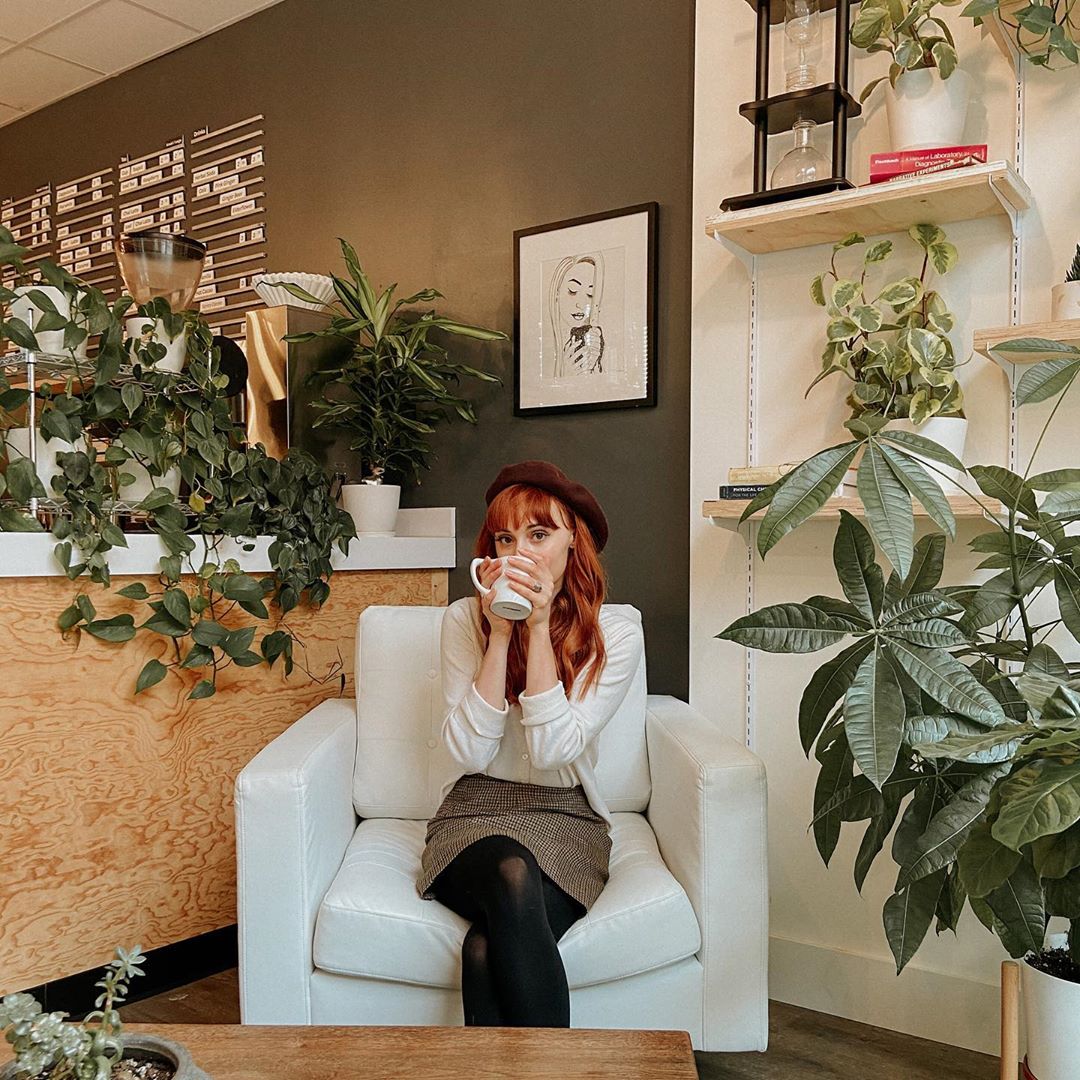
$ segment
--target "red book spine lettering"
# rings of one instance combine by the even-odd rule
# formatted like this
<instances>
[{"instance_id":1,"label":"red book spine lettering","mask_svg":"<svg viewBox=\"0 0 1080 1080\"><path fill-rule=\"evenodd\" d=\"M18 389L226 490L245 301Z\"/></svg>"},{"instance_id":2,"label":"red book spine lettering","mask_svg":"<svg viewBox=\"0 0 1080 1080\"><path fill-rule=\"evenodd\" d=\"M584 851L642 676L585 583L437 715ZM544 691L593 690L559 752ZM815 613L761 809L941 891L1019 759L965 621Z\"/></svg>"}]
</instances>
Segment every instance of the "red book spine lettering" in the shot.
<instances>
[{"instance_id":1,"label":"red book spine lettering","mask_svg":"<svg viewBox=\"0 0 1080 1080\"><path fill-rule=\"evenodd\" d=\"M876 183L902 176L934 172L966 165L985 163L987 159L987 145L979 145L948 147L874 154L870 157L870 183Z\"/></svg>"}]
</instances>

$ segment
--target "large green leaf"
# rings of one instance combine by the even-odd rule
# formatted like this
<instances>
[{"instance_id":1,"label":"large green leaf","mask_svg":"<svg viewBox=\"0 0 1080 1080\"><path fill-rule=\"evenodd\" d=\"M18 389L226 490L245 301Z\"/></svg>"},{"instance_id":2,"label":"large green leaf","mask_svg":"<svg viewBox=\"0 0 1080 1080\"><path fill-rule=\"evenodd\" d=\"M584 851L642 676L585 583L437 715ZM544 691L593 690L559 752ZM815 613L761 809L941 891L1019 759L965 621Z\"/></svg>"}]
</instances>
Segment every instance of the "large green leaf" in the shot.
<instances>
[{"instance_id":1,"label":"large green leaf","mask_svg":"<svg viewBox=\"0 0 1080 1080\"><path fill-rule=\"evenodd\" d=\"M901 597L882 614L882 625L887 626L945 617L963 613L963 608L948 596L936 591L909 593Z\"/></svg>"},{"instance_id":2,"label":"large green leaf","mask_svg":"<svg viewBox=\"0 0 1080 1080\"><path fill-rule=\"evenodd\" d=\"M973 827L958 853L957 862L962 879L969 894L975 897L986 897L1005 882L1015 870L1021 858L1020 854L1011 850L993 838L989 823L984 820Z\"/></svg>"},{"instance_id":3,"label":"large green leaf","mask_svg":"<svg viewBox=\"0 0 1080 1080\"><path fill-rule=\"evenodd\" d=\"M1011 570L1005 570L979 585L967 606L967 611L960 623L964 629L974 636L975 631L1007 618L1022 596L1026 596L1052 577L1052 569L1037 562L1022 568L1019 576L1020 590L1016 590Z\"/></svg>"},{"instance_id":4,"label":"large green leaf","mask_svg":"<svg viewBox=\"0 0 1080 1080\"><path fill-rule=\"evenodd\" d=\"M1054 583L1061 619L1072 636L1080 642L1080 575L1071 565L1059 564L1054 567Z\"/></svg>"},{"instance_id":5,"label":"large green leaf","mask_svg":"<svg viewBox=\"0 0 1080 1080\"><path fill-rule=\"evenodd\" d=\"M721 639L734 641L749 648L778 653L799 653L816 651L838 643L851 632L850 624L841 618L831 616L809 605L793 603L768 606L737 620L716 636Z\"/></svg>"},{"instance_id":6,"label":"large green leaf","mask_svg":"<svg viewBox=\"0 0 1080 1080\"><path fill-rule=\"evenodd\" d=\"M1010 956L1017 957L1042 950L1045 932L1045 915L1041 883L1030 863L1022 859L1008 880L987 896L986 901L995 916L995 928Z\"/></svg>"},{"instance_id":7,"label":"large green leaf","mask_svg":"<svg viewBox=\"0 0 1080 1080\"><path fill-rule=\"evenodd\" d=\"M879 437L890 442L911 454L930 459L964 472L965 467L959 459L944 447L930 439L912 432L896 430L886 427L880 433Z\"/></svg>"},{"instance_id":8,"label":"large green leaf","mask_svg":"<svg viewBox=\"0 0 1080 1080\"><path fill-rule=\"evenodd\" d=\"M1075 824L1068 829L1060 833L1039 838L1032 846L1032 852L1035 869L1041 877L1055 879L1063 878L1080 866L1080 824Z\"/></svg>"},{"instance_id":9,"label":"large green leaf","mask_svg":"<svg viewBox=\"0 0 1080 1080\"><path fill-rule=\"evenodd\" d=\"M1080 357L1071 355L1046 361L1033 366L1024 373L1016 387L1016 400L1018 405L1040 402L1053 396L1070 385L1080 370ZM1031 351L1053 351L1046 349L1039 349ZM995 351L1001 351L999 346Z\"/></svg>"},{"instance_id":10,"label":"large green leaf","mask_svg":"<svg viewBox=\"0 0 1080 1080\"><path fill-rule=\"evenodd\" d=\"M896 820L899 809L899 800L886 800L884 810L871 819L863 835L853 868L854 879L857 889L861 893L866 876L876 857L880 852Z\"/></svg>"},{"instance_id":11,"label":"large green leaf","mask_svg":"<svg viewBox=\"0 0 1080 1080\"><path fill-rule=\"evenodd\" d=\"M1032 517L1038 517L1038 508L1035 493L1023 478L1010 470L1000 466L974 465L968 470L983 493L1002 502L1007 508L1020 511Z\"/></svg>"},{"instance_id":12,"label":"large green leaf","mask_svg":"<svg viewBox=\"0 0 1080 1080\"><path fill-rule=\"evenodd\" d=\"M1001 788L1001 807L993 827L993 836L1001 843L1017 851L1041 837L1062 832L1080 820L1080 763L1075 760L1067 761L1036 760L1020 769Z\"/></svg>"},{"instance_id":13,"label":"large green leaf","mask_svg":"<svg viewBox=\"0 0 1080 1080\"><path fill-rule=\"evenodd\" d=\"M977 682L966 667L946 652L924 648L899 639L889 638L886 647L916 684L947 710L991 726L1004 722L1004 714L1000 704L987 689Z\"/></svg>"},{"instance_id":14,"label":"large green leaf","mask_svg":"<svg viewBox=\"0 0 1080 1080\"><path fill-rule=\"evenodd\" d=\"M1040 512L1045 515L1061 518L1070 518L1080 515L1080 483L1059 487L1049 493L1040 506Z\"/></svg>"},{"instance_id":15,"label":"large green leaf","mask_svg":"<svg viewBox=\"0 0 1080 1080\"><path fill-rule=\"evenodd\" d=\"M937 586L942 574L946 541L945 535L938 533L933 533L921 538L915 545L911 569L906 577L901 579L895 572L891 574L886 586L885 603L891 607L903 597L932 590Z\"/></svg>"},{"instance_id":16,"label":"large green leaf","mask_svg":"<svg viewBox=\"0 0 1080 1080\"><path fill-rule=\"evenodd\" d=\"M892 772L902 740L905 705L897 676L883 648L878 646L862 662L845 696L844 713L845 729L851 751L861 770L879 790Z\"/></svg>"},{"instance_id":17,"label":"large green leaf","mask_svg":"<svg viewBox=\"0 0 1080 1080\"><path fill-rule=\"evenodd\" d=\"M855 643L828 661L817 670L804 690L800 703L799 714L799 734L804 751L808 756L815 741L825 725L830 712L849 687L860 664L873 647L872 640L864 640Z\"/></svg>"},{"instance_id":18,"label":"large green leaf","mask_svg":"<svg viewBox=\"0 0 1080 1080\"><path fill-rule=\"evenodd\" d=\"M875 622L880 612L883 598L884 582L881 570L875 560L874 544L865 527L847 511L840 510L841 519L833 545L833 559L838 578L849 601L871 622Z\"/></svg>"},{"instance_id":19,"label":"large green leaf","mask_svg":"<svg viewBox=\"0 0 1080 1080\"><path fill-rule=\"evenodd\" d=\"M1069 487L1075 485L1080 485L1080 469L1072 468L1065 468L1049 471L1029 476L1027 480L1029 486L1038 491L1052 491L1062 487Z\"/></svg>"},{"instance_id":20,"label":"large green leaf","mask_svg":"<svg viewBox=\"0 0 1080 1080\"><path fill-rule=\"evenodd\" d=\"M875 537L898 574L903 577L907 575L912 565L914 529L911 496L895 475L875 442L871 440L867 444L857 472L858 492L867 514L867 521Z\"/></svg>"},{"instance_id":21,"label":"large green leaf","mask_svg":"<svg viewBox=\"0 0 1080 1080\"><path fill-rule=\"evenodd\" d=\"M785 535L815 513L835 491L841 482L844 474L862 442L854 441L826 449L803 463L786 475L784 482L775 493L759 528L758 537L758 550L763 557Z\"/></svg>"},{"instance_id":22,"label":"large green leaf","mask_svg":"<svg viewBox=\"0 0 1080 1080\"><path fill-rule=\"evenodd\" d=\"M883 925L899 974L918 949L930 926L946 876L945 871L913 881L888 898L883 909Z\"/></svg>"},{"instance_id":23,"label":"large green leaf","mask_svg":"<svg viewBox=\"0 0 1080 1080\"><path fill-rule=\"evenodd\" d=\"M905 721L904 741L910 746L936 743L956 735L974 735L986 732L985 728L966 718L941 714L942 715L909 715Z\"/></svg>"},{"instance_id":24,"label":"large green leaf","mask_svg":"<svg viewBox=\"0 0 1080 1080\"><path fill-rule=\"evenodd\" d=\"M957 734L926 742L914 743L911 748L925 758L933 759L944 758L960 761L987 764L1011 760L1022 738L1033 731L1032 727L1025 725L1002 724L992 729L970 734Z\"/></svg>"},{"instance_id":25,"label":"large green leaf","mask_svg":"<svg viewBox=\"0 0 1080 1080\"><path fill-rule=\"evenodd\" d=\"M854 760L847 744L846 736L842 726L834 730L832 737L823 748L820 743L817 754L821 766L815 783L814 800L815 815L820 807L824 805L852 781ZM814 820L813 831L817 848L824 863L828 865L838 841L842 822L840 811L836 811Z\"/></svg>"},{"instance_id":26,"label":"large green leaf","mask_svg":"<svg viewBox=\"0 0 1080 1080\"><path fill-rule=\"evenodd\" d=\"M938 617L914 622L903 621L892 625L891 634L902 638L906 641L929 648L948 649L966 644L970 638L954 623Z\"/></svg>"},{"instance_id":27,"label":"large green leaf","mask_svg":"<svg viewBox=\"0 0 1080 1080\"><path fill-rule=\"evenodd\" d=\"M913 498L917 499L934 522L947 533L949 537L955 539L956 527L954 514L939 484L917 460L906 456L885 445L881 445L879 449L896 477L907 489Z\"/></svg>"},{"instance_id":28,"label":"large green leaf","mask_svg":"<svg viewBox=\"0 0 1080 1080\"><path fill-rule=\"evenodd\" d=\"M971 830L985 815L991 790L996 782L1009 771L1010 765L998 765L984 771L964 784L942 808L936 812L924 831L914 843L910 861L904 864L898 878L898 885L902 886L936 872L952 863Z\"/></svg>"}]
</instances>

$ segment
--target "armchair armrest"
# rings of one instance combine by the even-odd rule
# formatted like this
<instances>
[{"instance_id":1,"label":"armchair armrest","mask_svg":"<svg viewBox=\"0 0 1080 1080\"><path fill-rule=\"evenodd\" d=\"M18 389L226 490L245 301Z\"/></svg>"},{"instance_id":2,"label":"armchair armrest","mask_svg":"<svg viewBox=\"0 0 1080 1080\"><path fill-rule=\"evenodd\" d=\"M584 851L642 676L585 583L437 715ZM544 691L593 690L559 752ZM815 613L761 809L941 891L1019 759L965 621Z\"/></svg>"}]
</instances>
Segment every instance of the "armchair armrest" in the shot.
<instances>
[{"instance_id":1,"label":"armchair armrest","mask_svg":"<svg viewBox=\"0 0 1080 1080\"><path fill-rule=\"evenodd\" d=\"M316 706L260 751L238 775L235 788L240 989L242 1022L251 1024L311 1023L310 986L314 929L319 905L342 861L357 824L352 799L352 775L356 742L355 701L351 699L330 699Z\"/></svg>"},{"instance_id":2,"label":"armchair armrest","mask_svg":"<svg viewBox=\"0 0 1080 1080\"><path fill-rule=\"evenodd\" d=\"M703 1037L705 1050L766 1048L768 1032L768 907L766 829L766 782L764 764L752 752L721 732L716 724L674 697L650 695L647 702L646 733L653 792L647 814L665 864L687 892L701 928L702 944L699 957L704 968Z\"/></svg>"}]
</instances>

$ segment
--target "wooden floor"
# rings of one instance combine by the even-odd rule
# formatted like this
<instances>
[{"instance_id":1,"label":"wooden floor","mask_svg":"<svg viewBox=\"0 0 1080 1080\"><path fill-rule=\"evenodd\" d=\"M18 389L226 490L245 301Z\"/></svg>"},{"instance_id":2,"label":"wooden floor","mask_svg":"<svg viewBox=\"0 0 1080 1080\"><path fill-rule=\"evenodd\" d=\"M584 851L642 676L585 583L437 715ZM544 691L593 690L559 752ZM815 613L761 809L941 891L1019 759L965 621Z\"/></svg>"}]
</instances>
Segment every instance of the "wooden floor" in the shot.
<instances>
[{"instance_id":1,"label":"wooden floor","mask_svg":"<svg viewBox=\"0 0 1080 1080\"><path fill-rule=\"evenodd\" d=\"M996 1058L774 1002L770 1006L770 1048L765 1054L696 1053L701 1080L945 1080L993 1080L999 1075ZM120 1009L123 1020L132 1023L240 1023L236 968Z\"/></svg>"}]
</instances>

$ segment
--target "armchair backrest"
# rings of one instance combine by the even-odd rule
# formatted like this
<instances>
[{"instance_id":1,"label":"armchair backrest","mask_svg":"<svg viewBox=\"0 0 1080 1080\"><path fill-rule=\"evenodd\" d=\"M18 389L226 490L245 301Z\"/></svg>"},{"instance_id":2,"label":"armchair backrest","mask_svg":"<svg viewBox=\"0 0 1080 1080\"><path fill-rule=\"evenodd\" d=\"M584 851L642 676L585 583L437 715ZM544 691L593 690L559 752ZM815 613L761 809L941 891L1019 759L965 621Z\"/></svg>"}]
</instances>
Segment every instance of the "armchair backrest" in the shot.
<instances>
[{"instance_id":1,"label":"armchair backrest","mask_svg":"<svg viewBox=\"0 0 1080 1080\"><path fill-rule=\"evenodd\" d=\"M356 636L357 752L354 770L354 802L358 816L426 819L433 815L444 783L462 771L441 742L441 729L444 713L441 682L440 631L444 608L420 606L369 606L359 617ZM611 811L642 811L647 807L651 790L645 739L646 675L644 657L625 701L599 737L597 776L605 799ZM628 605L605 605L634 619L640 628L640 612Z\"/></svg>"}]
</instances>

